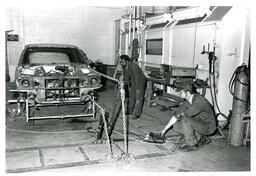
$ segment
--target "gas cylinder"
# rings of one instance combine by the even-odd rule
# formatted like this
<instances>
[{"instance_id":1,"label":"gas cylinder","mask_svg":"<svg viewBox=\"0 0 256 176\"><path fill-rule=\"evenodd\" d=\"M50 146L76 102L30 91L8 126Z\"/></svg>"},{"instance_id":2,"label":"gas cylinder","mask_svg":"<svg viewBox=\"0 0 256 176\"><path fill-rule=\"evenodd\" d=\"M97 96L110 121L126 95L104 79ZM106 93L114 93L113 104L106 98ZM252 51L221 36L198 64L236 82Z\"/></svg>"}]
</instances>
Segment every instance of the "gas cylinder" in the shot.
<instances>
[{"instance_id":1,"label":"gas cylinder","mask_svg":"<svg viewBox=\"0 0 256 176\"><path fill-rule=\"evenodd\" d=\"M233 103L232 108L232 114L230 124L229 139L229 143L234 146L240 146L243 144L244 134L244 123L242 122L244 113L246 112L248 103L249 79L249 72L247 66L243 64L243 65L237 68L235 72L234 83Z\"/></svg>"}]
</instances>

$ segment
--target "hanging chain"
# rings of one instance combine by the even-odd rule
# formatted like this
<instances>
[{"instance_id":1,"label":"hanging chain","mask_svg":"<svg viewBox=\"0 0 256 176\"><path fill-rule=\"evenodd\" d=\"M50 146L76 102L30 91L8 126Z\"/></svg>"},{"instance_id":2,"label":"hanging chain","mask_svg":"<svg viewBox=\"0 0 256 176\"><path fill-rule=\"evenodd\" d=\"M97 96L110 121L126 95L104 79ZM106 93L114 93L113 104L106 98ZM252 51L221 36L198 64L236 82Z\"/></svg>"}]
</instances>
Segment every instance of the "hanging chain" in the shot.
<instances>
[{"instance_id":1,"label":"hanging chain","mask_svg":"<svg viewBox=\"0 0 256 176\"><path fill-rule=\"evenodd\" d=\"M119 158L113 154L113 152L112 143L108 134L108 130L107 123L105 115L105 113L104 109L99 110L101 111L103 120L104 128L106 136L107 142L108 148L109 146L110 153L107 157L107 161L109 162L113 162L117 160Z\"/></svg>"},{"instance_id":2,"label":"hanging chain","mask_svg":"<svg viewBox=\"0 0 256 176\"><path fill-rule=\"evenodd\" d=\"M126 161L130 162L128 161L134 160L134 155L128 152L128 123L127 125L128 119L125 114L125 106L124 101L125 103L125 97L124 82L122 81L120 81L120 89L121 99L122 109L123 125L124 136L124 140L125 150L126 148L125 154L122 154L121 157L122 160Z\"/></svg>"},{"instance_id":3,"label":"hanging chain","mask_svg":"<svg viewBox=\"0 0 256 176\"><path fill-rule=\"evenodd\" d=\"M127 119L125 113L125 104L124 106L125 99L125 92L123 87L124 85L123 81L120 81L120 87L121 101L122 109L123 125L124 138L126 153L128 153L128 147L127 143L128 145L127 138Z\"/></svg>"},{"instance_id":4,"label":"hanging chain","mask_svg":"<svg viewBox=\"0 0 256 176\"><path fill-rule=\"evenodd\" d=\"M113 162L117 160L118 158L117 156L113 154L113 152L112 143L108 134L108 128L106 119L105 114L105 110L98 104L92 99L94 98L89 97L94 104L99 108L102 115L103 122L104 126L104 130L106 135L107 144L110 151L109 155L107 155L107 161L109 162Z\"/></svg>"},{"instance_id":5,"label":"hanging chain","mask_svg":"<svg viewBox=\"0 0 256 176\"><path fill-rule=\"evenodd\" d=\"M120 87L121 102L122 108L123 125L124 137L125 153L120 156L120 159L124 161L130 162L130 161L135 159L134 155L128 152L128 127L127 120L125 113L125 96L124 83L123 81L119 81L118 83ZM106 134L107 142L110 152L110 153L107 157L107 161L109 162L113 162L118 160L119 158L115 155L113 153L112 144L110 138L108 134L108 130L107 123L105 116L105 110L99 105L90 97L89 97L94 104L99 108L102 115L104 126L104 130Z\"/></svg>"}]
</instances>

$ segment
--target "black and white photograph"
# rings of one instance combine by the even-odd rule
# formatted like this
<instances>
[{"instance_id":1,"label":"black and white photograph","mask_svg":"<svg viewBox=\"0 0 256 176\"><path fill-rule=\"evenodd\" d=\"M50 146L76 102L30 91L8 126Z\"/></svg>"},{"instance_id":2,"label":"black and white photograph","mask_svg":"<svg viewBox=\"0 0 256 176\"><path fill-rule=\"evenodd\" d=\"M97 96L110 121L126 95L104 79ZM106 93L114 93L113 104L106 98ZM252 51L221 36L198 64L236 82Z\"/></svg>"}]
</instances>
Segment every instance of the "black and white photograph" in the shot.
<instances>
[{"instance_id":1,"label":"black and white photograph","mask_svg":"<svg viewBox=\"0 0 256 176\"><path fill-rule=\"evenodd\" d=\"M164 3L109 3L86 3L82 1L66 1L55 3L48 0L41 2L25 0L26 4L19 1L5 4L2 11L4 24L1 31L4 41L1 47L4 90L1 107L2 113L2 149L4 153L2 158L3 174L48 174L62 174L75 175L79 173L123 174L132 175L133 171L139 174L175 174L202 175L206 173L219 174L239 173L250 175L252 171L251 138L251 47L251 9L249 3L220 4L208 2L203 4L183 3L168 1Z\"/></svg>"}]
</instances>

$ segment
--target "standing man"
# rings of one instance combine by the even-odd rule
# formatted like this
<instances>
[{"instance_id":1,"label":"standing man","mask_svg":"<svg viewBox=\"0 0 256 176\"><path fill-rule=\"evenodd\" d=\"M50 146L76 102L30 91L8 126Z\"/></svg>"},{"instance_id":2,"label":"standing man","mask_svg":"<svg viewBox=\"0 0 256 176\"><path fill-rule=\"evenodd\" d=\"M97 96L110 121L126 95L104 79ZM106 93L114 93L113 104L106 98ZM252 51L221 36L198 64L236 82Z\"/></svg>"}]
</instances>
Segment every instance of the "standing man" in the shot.
<instances>
[{"instance_id":1,"label":"standing man","mask_svg":"<svg viewBox=\"0 0 256 176\"><path fill-rule=\"evenodd\" d=\"M171 118L169 122L161 132L161 136L164 137L165 133L167 132L169 128L173 126L174 130L184 135L185 143L181 145L179 149L184 151L188 151L197 150L199 145L204 145L210 142L209 139L207 140L206 136L211 135L217 128L217 121L214 109L207 99L202 96L198 93L196 91L195 87L190 83L187 82L181 85L180 96L185 99L184 103L176 114Z\"/></svg>"},{"instance_id":2,"label":"standing man","mask_svg":"<svg viewBox=\"0 0 256 176\"><path fill-rule=\"evenodd\" d=\"M128 115L132 117L129 118L135 119L139 118L141 116L143 105L144 98L146 86L146 79L144 74L140 67L135 63L131 61L130 57L126 55L121 55L120 58L120 63L122 67L123 71L124 79L125 86L127 86L129 91L128 92Z\"/></svg>"}]
</instances>

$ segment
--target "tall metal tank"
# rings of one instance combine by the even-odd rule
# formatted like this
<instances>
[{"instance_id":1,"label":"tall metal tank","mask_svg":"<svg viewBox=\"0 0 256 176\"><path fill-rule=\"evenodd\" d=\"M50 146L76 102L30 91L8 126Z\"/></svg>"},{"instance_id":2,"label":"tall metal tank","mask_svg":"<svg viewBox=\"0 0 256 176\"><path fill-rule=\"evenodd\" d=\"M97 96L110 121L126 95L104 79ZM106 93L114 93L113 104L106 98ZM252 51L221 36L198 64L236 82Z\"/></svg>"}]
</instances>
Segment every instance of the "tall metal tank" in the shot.
<instances>
[{"instance_id":1,"label":"tall metal tank","mask_svg":"<svg viewBox=\"0 0 256 176\"><path fill-rule=\"evenodd\" d=\"M234 79L234 89L233 98L232 115L230 124L229 139L230 144L234 146L240 146L243 144L244 134L244 123L242 122L243 118L244 115L247 109L248 101L249 81L249 76L248 69L246 65L243 65L239 67L235 70L236 75Z\"/></svg>"}]
</instances>

